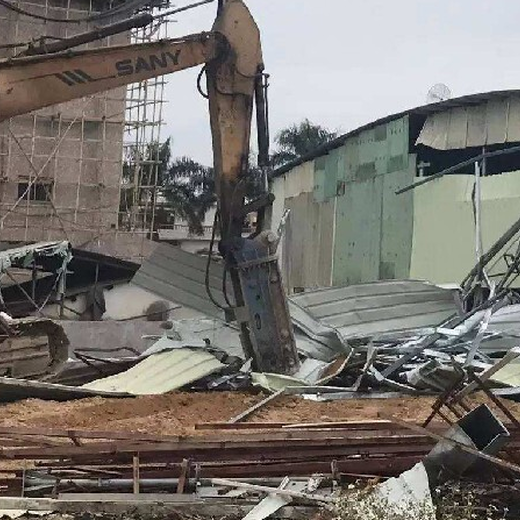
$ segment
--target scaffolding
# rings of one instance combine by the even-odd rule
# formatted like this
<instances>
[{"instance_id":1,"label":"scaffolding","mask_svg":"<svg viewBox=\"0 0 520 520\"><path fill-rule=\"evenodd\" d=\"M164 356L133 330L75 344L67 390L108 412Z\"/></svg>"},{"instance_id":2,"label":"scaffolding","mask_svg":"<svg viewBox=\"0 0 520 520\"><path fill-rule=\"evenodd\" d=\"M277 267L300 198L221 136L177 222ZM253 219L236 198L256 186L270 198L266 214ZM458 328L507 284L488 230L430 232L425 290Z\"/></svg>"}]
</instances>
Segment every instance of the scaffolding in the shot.
<instances>
[{"instance_id":1,"label":"scaffolding","mask_svg":"<svg viewBox=\"0 0 520 520\"><path fill-rule=\"evenodd\" d=\"M0 124L0 225L3 240L16 241L69 240L76 246L86 246L117 227L125 100L125 88L98 94L16 117ZM70 24L43 20L18 14L2 6L0 10L0 45L40 41L41 37L66 38L93 28L91 23ZM103 6L94 0L28 0L18 4L29 12L55 19L81 18L100 11ZM89 47L114 45L127 43L128 35L120 34L92 43ZM1 55L7 57L17 53L16 49L4 48ZM112 17L127 16L124 12Z\"/></svg>"},{"instance_id":2,"label":"scaffolding","mask_svg":"<svg viewBox=\"0 0 520 520\"><path fill-rule=\"evenodd\" d=\"M161 76L130 85L127 89L127 101L125 123L124 156L121 201L119 224L120 229L144 234L152 239L155 230L157 202L159 193L161 166L161 128L164 124L163 117L165 77ZM168 18L160 17L148 26L131 31L131 43L144 43L160 40L168 37ZM169 7L167 3L156 8Z\"/></svg>"},{"instance_id":3,"label":"scaffolding","mask_svg":"<svg viewBox=\"0 0 520 520\"><path fill-rule=\"evenodd\" d=\"M153 144L160 141L164 84L163 77L126 87L122 87L13 118L0 124L0 232L4 241L25 242L52 240L69 240L74 246L139 261L149 252L149 231L153 229L159 169ZM43 36L57 39L69 37L94 28L96 23L67 24L24 16L0 5L0 57L14 56L19 51L12 47L13 42L38 42ZM79 18L128 3L128 8L113 13L104 22L115 22L135 12L136 2L95 0L20 0L17 5L30 12L56 19ZM91 43L86 47L95 47L154 41L167 36L167 24L164 17L147 28L119 34ZM131 185L130 217L121 214L121 193ZM123 161L131 148L137 152L133 160L128 160L123 169ZM142 10L149 10L147 0L141 0ZM130 180L122 174L131 170ZM154 2L155 9L165 7Z\"/></svg>"}]
</instances>

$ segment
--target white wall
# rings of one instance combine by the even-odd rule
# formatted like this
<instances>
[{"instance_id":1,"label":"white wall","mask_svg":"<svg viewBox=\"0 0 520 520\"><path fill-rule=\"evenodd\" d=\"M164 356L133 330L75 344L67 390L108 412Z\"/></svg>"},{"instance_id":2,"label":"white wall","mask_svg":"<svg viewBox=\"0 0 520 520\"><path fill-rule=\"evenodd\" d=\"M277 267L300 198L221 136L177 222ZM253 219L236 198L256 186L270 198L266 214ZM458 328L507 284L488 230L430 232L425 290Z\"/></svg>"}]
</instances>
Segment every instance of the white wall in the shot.
<instances>
[{"instance_id":1,"label":"white wall","mask_svg":"<svg viewBox=\"0 0 520 520\"><path fill-rule=\"evenodd\" d=\"M270 190L275 196L275 200L272 207L271 226L271 230L276 232L287 206L287 200L292 198L297 197L303 193L312 193L314 190L314 161L308 161L292 169L288 172L271 180ZM285 253L284 249L285 241L283 236L278 249L279 263L282 268L282 272L286 271L284 267L284 257Z\"/></svg>"},{"instance_id":2,"label":"white wall","mask_svg":"<svg viewBox=\"0 0 520 520\"><path fill-rule=\"evenodd\" d=\"M470 175L448 175L414 189L414 221L410 277L428 280L435 283L460 283L476 262L475 229L473 214L472 194L474 177ZM482 237L484 253L520 216L520 171L516 171L481 178ZM492 272L503 272L505 265L500 261Z\"/></svg>"},{"instance_id":3,"label":"white wall","mask_svg":"<svg viewBox=\"0 0 520 520\"><path fill-rule=\"evenodd\" d=\"M132 284L125 284L115 286L110 290L105 289L104 293L107 312L103 315L103 320L118 320L127 319L145 314L149 305L157 301L165 301L155 294ZM173 302L167 302L170 308L175 308L170 314L170 319L184 319L202 317L202 314L194 310L180 306ZM73 300L68 298L66 305L78 312L84 312L86 304L86 299L84 295L80 295ZM44 311L45 315L52 318L59 319L59 304L53 304L45 307ZM65 310L65 319L79 319L78 315L68 310Z\"/></svg>"}]
</instances>

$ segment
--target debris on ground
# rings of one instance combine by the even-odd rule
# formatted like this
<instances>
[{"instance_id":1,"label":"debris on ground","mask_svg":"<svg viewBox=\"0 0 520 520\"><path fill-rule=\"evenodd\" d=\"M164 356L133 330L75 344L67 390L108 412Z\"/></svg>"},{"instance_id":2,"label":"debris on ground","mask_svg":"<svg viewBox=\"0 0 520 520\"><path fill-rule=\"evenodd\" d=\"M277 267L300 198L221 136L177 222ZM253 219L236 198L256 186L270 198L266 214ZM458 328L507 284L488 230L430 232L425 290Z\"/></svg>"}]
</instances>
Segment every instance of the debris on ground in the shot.
<instances>
[{"instance_id":1,"label":"debris on ground","mask_svg":"<svg viewBox=\"0 0 520 520\"><path fill-rule=\"evenodd\" d=\"M473 275L459 287L439 287L420 280L396 280L307 291L288 298L299 362L291 373L258 372L253 360L241 351L240 328L214 313L183 320L168 320L128 346L125 342L70 349L68 360L62 355L69 338L63 330L75 330L49 322L61 336L62 354L32 377L22 378L13 372L0 377L2 412L0 420L0 509L7 517L90 518L234 518L248 520L279 518L338 520L508 518L516 518L520 474L520 402L520 300L509 276L486 285ZM19 324L5 312L0 319L7 332ZM91 338L96 326L94 321L87 328Z\"/></svg>"}]
</instances>

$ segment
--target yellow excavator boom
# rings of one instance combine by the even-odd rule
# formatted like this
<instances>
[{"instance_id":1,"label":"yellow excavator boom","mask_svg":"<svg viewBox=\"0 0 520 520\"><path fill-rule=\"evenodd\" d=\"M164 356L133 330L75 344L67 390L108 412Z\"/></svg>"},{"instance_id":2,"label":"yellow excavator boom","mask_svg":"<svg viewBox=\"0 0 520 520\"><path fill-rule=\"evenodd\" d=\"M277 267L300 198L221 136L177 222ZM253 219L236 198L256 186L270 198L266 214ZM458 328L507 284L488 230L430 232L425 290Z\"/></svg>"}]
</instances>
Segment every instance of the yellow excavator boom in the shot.
<instances>
[{"instance_id":1,"label":"yellow excavator boom","mask_svg":"<svg viewBox=\"0 0 520 520\"><path fill-rule=\"evenodd\" d=\"M257 229L260 240L242 238L243 221L247 210L245 206L245 183L248 173L249 148L253 102L262 97L261 91L263 64L259 30L252 16L242 0L220 0L218 13L212 31L158 42L22 57L0 61L0 121L35 110L140 81L204 64L206 68L207 86L214 158L215 181L220 219L220 250L230 271L235 297L233 312L240 324L242 343L247 357L252 357L255 369L267 372L294 373L299 364L286 301L276 258L270 248L273 241Z\"/></svg>"},{"instance_id":2,"label":"yellow excavator boom","mask_svg":"<svg viewBox=\"0 0 520 520\"><path fill-rule=\"evenodd\" d=\"M5 60L0 63L0 121L38 109L68 101L173 72L204 64L216 58L226 47L226 40L217 33L201 33L186 38L160 41L156 42L62 53Z\"/></svg>"}]
</instances>

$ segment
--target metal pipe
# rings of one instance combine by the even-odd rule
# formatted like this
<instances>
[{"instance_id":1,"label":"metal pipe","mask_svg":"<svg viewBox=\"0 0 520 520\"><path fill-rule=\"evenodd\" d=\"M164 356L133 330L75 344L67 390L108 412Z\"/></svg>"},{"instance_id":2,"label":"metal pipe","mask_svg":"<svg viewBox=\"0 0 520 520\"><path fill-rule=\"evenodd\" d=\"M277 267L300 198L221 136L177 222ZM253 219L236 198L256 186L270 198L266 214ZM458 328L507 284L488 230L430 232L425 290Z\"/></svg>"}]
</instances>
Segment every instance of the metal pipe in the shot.
<instances>
[{"instance_id":1,"label":"metal pipe","mask_svg":"<svg viewBox=\"0 0 520 520\"><path fill-rule=\"evenodd\" d=\"M267 86L267 77L259 70L255 83L255 99L256 111L257 129L258 151L258 164L260 168L268 168L270 163L269 150L269 135L267 113L267 102L266 98Z\"/></svg>"},{"instance_id":2,"label":"metal pipe","mask_svg":"<svg viewBox=\"0 0 520 520\"><path fill-rule=\"evenodd\" d=\"M102 28L87 32L51 43L47 44L44 43L36 47L32 47L19 54L19 56L31 56L43 54L57 53L68 49L94 41L132 29L147 26L155 19L150 13L144 13L134 17L112 24L106 26Z\"/></svg>"},{"instance_id":3,"label":"metal pipe","mask_svg":"<svg viewBox=\"0 0 520 520\"><path fill-rule=\"evenodd\" d=\"M26 491L35 486L54 486L58 484L67 485L74 485L84 487L92 487L104 489L111 488L133 488L134 484L134 479L128 478L75 478L42 477L36 477L28 475L26 471L25 482ZM175 488L179 482L179 478L139 478L139 485L143 487L162 487L160 486ZM235 479L244 483L271 485L276 486L280 484L283 478L257 478ZM207 478L197 479L197 484L204 486L211 486L211 479ZM293 480L298 480L298 477L294 477Z\"/></svg>"},{"instance_id":4,"label":"metal pipe","mask_svg":"<svg viewBox=\"0 0 520 520\"><path fill-rule=\"evenodd\" d=\"M480 165L478 161L475 164L474 206L475 208L475 243L476 259L479 264L482 257L482 247L481 224L481 174ZM478 273L481 275L483 273Z\"/></svg>"},{"instance_id":5,"label":"metal pipe","mask_svg":"<svg viewBox=\"0 0 520 520\"><path fill-rule=\"evenodd\" d=\"M469 159L461 162L442 171L433 175L428 176L415 183L414 183L395 191L396 194L401 194L446 175L455 172L461 168L470 165L476 161L479 161L485 158L490 158L498 156L511 154L520 152L520 146L516 146L491 152L485 152Z\"/></svg>"},{"instance_id":6,"label":"metal pipe","mask_svg":"<svg viewBox=\"0 0 520 520\"><path fill-rule=\"evenodd\" d=\"M476 264L461 283L461 287L465 290L467 290L469 284L475 275L479 273L481 269L485 268L488 263L499 253L508 242L514 238L516 234L520 232L520 218L490 247L486 253L481 256L481 261Z\"/></svg>"},{"instance_id":7,"label":"metal pipe","mask_svg":"<svg viewBox=\"0 0 520 520\"><path fill-rule=\"evenodd\" d=\"M201 1L181 7L182 8L175 8L158 14L153 18L156 19L162 18L164 17L173 14L175 14L192 9L206 4L212 3L215 0L201 0Z\"/></svg>"},{"instance_id":8,"label":"metal pipe","mask_svg":"<svg viewBox=\"0 0 520 520\"><path fill-rule=\"evenodd\" d=\"M89 487L92 488L102 489L127 488L134 489L134 479L115 479L95 478L91 479L85 478L50 478L28 477L26 475L25 484L26 491L30 491L30 487L39 486L73 485L85 488ZM174 478L166 478L162 479L141 479L138 481L139 487L172 487L177 484L178 479Z\"/></svg>"}]
</instances>

